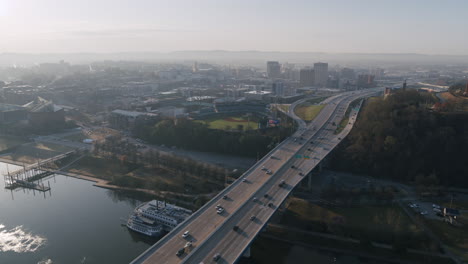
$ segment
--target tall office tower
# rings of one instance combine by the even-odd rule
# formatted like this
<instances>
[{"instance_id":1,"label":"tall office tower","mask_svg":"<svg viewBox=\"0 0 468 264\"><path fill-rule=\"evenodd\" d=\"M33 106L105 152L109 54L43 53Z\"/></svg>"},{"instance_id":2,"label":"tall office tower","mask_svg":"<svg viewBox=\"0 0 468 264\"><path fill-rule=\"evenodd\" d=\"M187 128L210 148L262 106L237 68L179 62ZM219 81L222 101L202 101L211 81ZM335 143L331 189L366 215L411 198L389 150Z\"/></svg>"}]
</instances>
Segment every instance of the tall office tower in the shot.
<instances>
[{"instance_id":1,"label":"tall office tower","mask_svg":"<svg viewBox=\"0 0 468 264\"><path fill-rule=\"evenodd\" d=\"M315 86L324 87L327 85L328 77L328 63L324 63L318 62L320 63L314 63L314 68L315 82Z\"/></svg>"},{"instance_id":2,"label":"tall office tower","mask_svg":"<svg viewBox=\"0 0 468 264\"><path fill-rule=\"evenodd\" d=\"M272 83L272 91L273 95L278 96L285 96L285 90L284 83L279 81L277 81Z\"/></svg>"},{"instance_id":3,"label":"tall office tower","mask_svg":"<svg viewBox=\"0 0 468 264\"><path fill-rule=\"evenodd\" d=\"M378 68L374 68L369 71L370 76L371 75L374 75L376 79L382 79L380 78L384 77L385 72L384 69Z\"/></svg>"},{"instance_id":4,"label":"tall office tower","mask_svg":"<svg viewBox=\"0 0 468 264\"><path fill-rule=\"evenodd\" d=\"M350 68L342 68L340 74L340 78L345 79L351 79L351 80L355 79L356 75L354 70Z\"/></svg>"},{"instance_id":5,"label":"tall office tower","mask_svg":"<svg viewBox=\"0 0 468 264\"><path fill-rule=\"evenodd\" d=\"M274 79L275 78L279 78L280 76L280 70L281 68L279 62L275 61L268 61L267 64L267 77L270 78Z\"/></svg>"},{"instance_id":6,"label":"tall office tower","mask_svg":"<svg viewBox=\"0 0 468 264\"><path fill-rule=\"evenodd\" d=\"M308 68L304 68L300 70L300 86L303 87L313 86L314 84L315 77L314 73L314 69Z\"/></svg>"}]
</instances>

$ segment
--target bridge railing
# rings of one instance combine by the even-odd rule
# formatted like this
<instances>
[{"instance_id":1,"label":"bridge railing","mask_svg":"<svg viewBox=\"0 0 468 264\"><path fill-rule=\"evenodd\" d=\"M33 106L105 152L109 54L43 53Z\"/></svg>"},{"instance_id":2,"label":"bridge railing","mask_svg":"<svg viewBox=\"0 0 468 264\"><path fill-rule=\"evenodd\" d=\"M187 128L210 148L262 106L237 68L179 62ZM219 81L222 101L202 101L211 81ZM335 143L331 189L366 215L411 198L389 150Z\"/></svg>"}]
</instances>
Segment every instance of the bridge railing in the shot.
<instances>
[{"instance_id":1,"label":"bridge railing","mask_svg":"<svg viewBox=\"0 0 468 264\"><path fill-rule=\"evenodd\" d=\"M245 172L237 179L231 184L224 189L189 217L177 226L152 246L137 257L136 259L131 262L131 264L141 263L147 255L147 254L151 253L172 238L174 234L179 232L185 228L191 220L197 217L209 208L210 208L214 205L215 201L217 201L223 196L240 183L242 182L242 178L250 173L254 170L267 159L275 152L285 144L289 140L285 140L270 151Z\"/></svg>"},{"instance_id":2,"label":"bridge railing","mask_svg":"<svg viewBox=\"0 0 468 264\"><path fill-rule=\"evenodd\" d=\"M246 171L235 181L227 187L220 192L198 210L167 234L161 239L148 249L141 254L130 263L133 264L141 263L151 254L173 237L173 235L179 232L185 228L191 220L197 217L211 207L223 196L233 188L239 184L244 176L250 173L254 170L280 148L289 140L287 139L282 142L264 156L251 167ZM249 200L246 200L232 215L245 205ZM291 161L292 157L290 157L285 163L285 165ZM214 232L204 241L206 241L216 232ZM331 113L326 120L330 118L333 113ZM223 223L230 219L229 216ZM305 145L300 148L301 149L305 148ZM216 230L222 226L220 224ZM315 131L314 136L319 130ZM299 132L300 131L296 131L295 134ZM256 193L260 190L258 190L254 193ZM281 167L284 168L284 166Z\"/></svg>"}]
</instances>

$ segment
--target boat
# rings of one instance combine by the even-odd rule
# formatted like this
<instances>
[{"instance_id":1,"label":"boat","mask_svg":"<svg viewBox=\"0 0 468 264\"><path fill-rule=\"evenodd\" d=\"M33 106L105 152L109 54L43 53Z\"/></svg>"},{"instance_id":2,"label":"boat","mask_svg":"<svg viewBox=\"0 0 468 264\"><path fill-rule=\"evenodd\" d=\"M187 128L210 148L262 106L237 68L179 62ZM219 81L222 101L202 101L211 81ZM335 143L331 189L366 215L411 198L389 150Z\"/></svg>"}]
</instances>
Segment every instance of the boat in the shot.
<instances>
[{"instance_id":1,"label":"boat","mask_svg":"<svg viewBox=\"0 0 468 264\"><path fill-rule=\"evenodd\" d=\"M147 202L140 205L134 210L134 215L138 215L150 221L154 221L156 223L161 225L165 231L170 231L192 214L192 211L175 205L169 204L165 202L156 200L151 201Z\"/></svg>"},{"instance_id":2,"label":"boat","mask_svg":"<svg viewBox=\"0 0 468 264\"><path fill-rule=\"evenodd\" d=\"M156 224L155 222L145 218L136 214L132 214L128 219L126 224L129 229L152 237L156 237L162 234L163 232L163 228L160 224Z\"/></svg>"}]
</instances>

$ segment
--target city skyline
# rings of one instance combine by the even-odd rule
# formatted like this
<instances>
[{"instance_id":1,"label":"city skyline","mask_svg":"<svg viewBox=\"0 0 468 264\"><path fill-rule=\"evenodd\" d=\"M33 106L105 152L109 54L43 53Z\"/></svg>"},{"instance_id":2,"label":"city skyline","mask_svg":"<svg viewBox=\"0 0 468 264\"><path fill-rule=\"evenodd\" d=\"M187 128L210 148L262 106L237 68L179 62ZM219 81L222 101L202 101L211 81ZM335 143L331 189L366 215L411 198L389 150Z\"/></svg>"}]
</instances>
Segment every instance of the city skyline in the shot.
<instances>
[{"instance_id":1,"label":"city skyline","mask_svg":"<svg viewBox=\"0 0 468 264\"><path fill-rule=\"evenodd\" d=\"M402 53L468 55L468 36L463 33L468 19L463 13L468 7L468 3L458 0L441 2L437 1L394 1L385 3L365 0L359 1L328 1L324 3L320 1L232 1L220 3L210 0L194 2L185 0L166 2L144 0L136 1L121 0L111 1L64 1L0 0L0 30L2 37L0 44L0 53L79 53L84 52L101 53L124 52L168 52L184 50L249 50L291 52L362 53Z\"/></svg>"}]
</instances>

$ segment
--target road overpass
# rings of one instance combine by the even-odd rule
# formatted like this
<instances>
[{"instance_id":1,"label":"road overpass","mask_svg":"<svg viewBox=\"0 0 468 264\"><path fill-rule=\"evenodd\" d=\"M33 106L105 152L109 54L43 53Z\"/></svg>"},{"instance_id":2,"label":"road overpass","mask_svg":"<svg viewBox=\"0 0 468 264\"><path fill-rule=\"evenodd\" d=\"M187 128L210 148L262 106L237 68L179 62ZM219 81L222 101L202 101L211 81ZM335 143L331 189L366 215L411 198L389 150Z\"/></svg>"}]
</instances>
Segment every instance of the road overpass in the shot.
<instances>
[{"instance_id":1,"label":"road overpass","mask_svg":"<svg viewBox=\"0 0 468 264\"><path fill-rule=\"evenodd\" d=\"M355 121L356 111L352 112L348 124L340 134L335 134L336 127L332 123L340 123L350 103L356 99L369 96L381 91L382 88L343 93L326 99L326 105L315 119L309 125L300 125L298 130L289 138L285 140L248 170L239 178L154 245L134 260L131 264L168 263L235 263L249 247L254 239L297 184L302 181L349 132ZM187 241L192 241L192 247L187 249L182 255L176 257L176 252L183 247ZM218 214L215 208L219 203L225 210L222 214ZM185 238L181 238L184 231L189 231L190 235ZM271 176L261 169L267 169L272 171ZM220 256L217 262L212 258L216 255Z\"/></svg>"}]
</instances>

